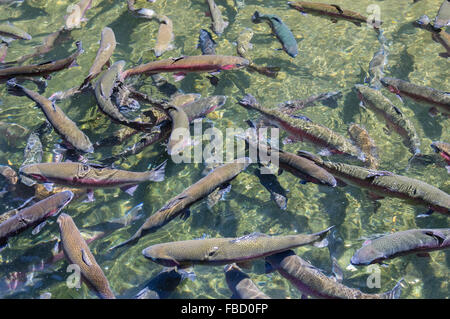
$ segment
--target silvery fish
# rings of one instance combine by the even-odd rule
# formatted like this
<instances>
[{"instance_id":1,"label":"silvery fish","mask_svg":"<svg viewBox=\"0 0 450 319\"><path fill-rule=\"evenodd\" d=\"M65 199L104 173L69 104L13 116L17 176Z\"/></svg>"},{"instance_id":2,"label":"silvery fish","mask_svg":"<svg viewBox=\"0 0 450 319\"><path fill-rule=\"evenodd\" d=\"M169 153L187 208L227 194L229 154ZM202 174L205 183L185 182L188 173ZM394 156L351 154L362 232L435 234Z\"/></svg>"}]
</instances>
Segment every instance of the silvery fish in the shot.
<instances>
[{"instance_id":1,"label":"silvery fish","mask_svg":"<svg viewBox=\"0 0 450 319\"><path fill-rule=\"evenodd\" d=\"M350 262L354 265L367 265L375 263L380 263L384 260L415 253L419 255L423 255L430 251L446 249L450 248L450 228L444 228L440 229L410 229L405 231L395 232L373 240L368 240L364 242L362 248L355 252Z\"/></svg>"},{"instance_id":2,"label":"silvery fish","mask_svg":"<svg viewBox=\"0 0 450 319\"><path fill-rule=\"evenodd\" d=\"M272 299L262 292L253 282L248 275L243 272L236 264L231 264L225 266L224 270L227 284L230 289L233 293L233 297L240 299Z\"/></svg>"},{"instance_id":3,"label":"silvery fish","mask_svg":"<svg viewBox=\"0 0 450 319\"><path fill-rule=\"evenodd\" d=\"M220 10L215 3L214 0L207 0L212 21L212 28L215 33L219 36L223 33L225 28L227 27L229 23L223 20L223 18Z\"/></svg>"}]
</instances>

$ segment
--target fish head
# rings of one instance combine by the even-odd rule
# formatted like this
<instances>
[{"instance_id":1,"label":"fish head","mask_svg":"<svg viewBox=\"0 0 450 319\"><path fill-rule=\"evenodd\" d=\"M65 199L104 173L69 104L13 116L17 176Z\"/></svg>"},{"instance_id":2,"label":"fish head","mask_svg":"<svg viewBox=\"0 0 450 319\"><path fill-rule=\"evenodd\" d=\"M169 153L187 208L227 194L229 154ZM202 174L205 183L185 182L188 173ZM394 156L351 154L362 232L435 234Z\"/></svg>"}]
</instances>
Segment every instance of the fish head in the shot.
<instances>
[{"instance_id":1,"label":"fish head","mask_svg":"<svg viewBox=\"0 0 450 319\"><path fill-rule=\"evenodd\" d=\"M144 257L149 259L156 263L157 263L166 267L173 267L178 266L181 264L178 262L172 257L167 254L167 250L165 246L161 245L153 245L146 248L141 252L144 256Z\"/></svg>"},{"instance_id":2,"label":"fish head","mask_svg":"<svg viewBox=\"0 0 450 319\"><path fill-rule=\"evenodd\" d=\"M366 245L359 249L352 257L350 261L351 265L367 265L371 264L376 263L386 258L386 256L381 252L375 249L372 245L368 244L366 244Z\"/></svg>"},{"instance_id":3,"label":"fish head","mask_svg":"<svg viewBox=\"0 0 450 319\"><path fill-rule=\"evenodd\" d=\"M383 77L385 78L380 79L380 81L384 87L385 86L390 92L397 94L401 93L400 92L395 82L397 82L393 79L388 77Z\"/></svg>"},{"instance_id":4,"label":"fish head","mask_svg":"<svg viewBox=\"0 0 450 319\"><path fill-rule=\"evenodd\" d=\"M67 227L70 227L73 223L74 225L73 219L69 215L65 213L61 213L57 219L57 222L60 229L61 230L67 229Z\"/></svg>"},{"instance_id":5,"label":"fish head","mask_svg":"<svg viewBox=\"0 0 450 319\"><path fill-rule=\"evenodd\" d=\"M62 209L68 204L69 204L74 197L75 196L73 192L69 190L67 190L56 194L61 196L61 198L58 204L58 211Z\"/></svg>"},{"instance_id":6,"label":"fish head","mask_svg":"<svg viewBox=\"0 0 450 319\"><path fill-rule=\"evenodd\" d=\"M249 60L239 57L235 56L231 56L227 58L225 63L222 65L220 69L222 70L226 70L239 69L246 67L250 64Z\"/></svg>"}]
</instances>

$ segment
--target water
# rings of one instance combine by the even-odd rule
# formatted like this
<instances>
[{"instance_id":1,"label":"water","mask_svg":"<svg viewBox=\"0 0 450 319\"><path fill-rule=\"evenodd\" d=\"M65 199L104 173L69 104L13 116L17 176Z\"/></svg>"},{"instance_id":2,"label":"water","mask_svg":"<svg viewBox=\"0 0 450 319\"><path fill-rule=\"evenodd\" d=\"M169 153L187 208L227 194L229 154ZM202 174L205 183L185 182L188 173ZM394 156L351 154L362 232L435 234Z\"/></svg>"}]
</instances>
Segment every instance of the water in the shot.
<instances>
[{"instance_id":1,"label":"water","mask_svg":"<svg viewBox=\"0 0 450 319\"><path fill-rule=\"evenodd\" d=\"M360 189L351 186L333 189L311 184L302 185L297 178L286 172L278 177L282 186L289 190L287 210L281 210L271 201L269 192L261 186L251 167L233 181L231 192L209 211L204 200L191 207L191 216L186 222L176 219L157 232L143 237L137 244L110 254L106 249L130 237L142 223L143 218L89 245L117 296L132 297L149 280L161 271L162 267L145 259L140 252L150 244L203 237L237 237L256 231L274 235L316 232L336 224L335 240L330 246L344 272L344 284L372 293L390 290L400 278L406 279L401 298L448 298L450 253L445 251L432 252L430 259L410 255L388 261L389 267L381 267L381 289L371 289L366 286L367 267L347 268L351 257L365 239L374 235L416 228L449 228L448 218L438 213L423 219L415 218L427 208L413 206L396 199L383 199L377 213L373 215L373 204ZM222 72L217 87L212 86L204 74L190 74L180 82L174 82L169 74L163 75L185 93L195 92L205 96L222 94L228 96L227 104L203 121L204 128L213 126L224 132L227 127L246 127L245 120L257 118L257 114L238 105L235 100L250 92L266 107L274 107L281 102L330 91L343 91L337 109L319 105L305 109L303 115L344 135L351 122L363 124L377 144L381 169L423 180L445 191L450 192L450 181L443 165L414 165L407 169L410 154L396 133L386 134L382 123L370 111L360 108L353 86L364 81L372 55L381 48L374 30L343 21L335 23L320 17L301 15L298 11L287 8L286 1L245 1L245 6L237 8L234 1L216 1L229 24L223 35L215 38L217 54L236 55L235 41L245 26L254 30L252 57L256 63L278 66L282 69L276 80L245 70ZM421 1L413 5L412 0L390 1L344 1L332 2L364 14L369 4L379 5L389 54L384 74L445 91L449 88L449 61L438 56L445 48L432 41L429 32L414 28L411 23L425 13L433 20L442 0ZM72 38L36 61L42 62L67 56L75 50L74 42L81 39L86 52L77 59L80 66L52 74L44 95L49 97L52 93L79 85L87 74L96 53L102 28L108 26L114 30L118 44L111 60L127 60L127 68L153 60L158 23L137 18L128 13L125 1L94 1L81 28L72 31ZM9 246L0 253L0 297L5 298L38 298L43 292L50 292L53 298L97 298L84 284L81 289L68 289L66 283L68 262L62 260L26 279L26 274L49 256L60 231L53 217L40 233L33 236L29 230L10 240ZM118 189L96 190L94 203L73 202L64 211L72 216L80 230L123 216L129 209L142 202L145 218L163 206L165 202L202 177L203 164L175 164L169 159L164 183L141 183L133 198ZM33 35L32 41L15 41L10 46L6 60L10 61L28 53L59 25L63 25L67 7L76 1L46 1L30 0L18 5L2 6L1 22L9 21ZM202 54L196 47L200 29L210 27L211 21L205 14L207 7L204 1L159 0L153 4L137 0L136 7L149 7L173 20L176 49L163 53L162 58ZM383 93L411 119L421 138L421 152L431 154L431 141L450 141L449 120L442 117L429 117L427 106L404 99L404 104L383 88ZM94 142L120 128L97 111L94 96L83 94L58 104ZM170 297L176 298L228 298L231 294L226 284L222 267L196 266L197 281L185 280ZM19 124L33 131L46 119L43 114L29 99L8 95L4 83L0 88L0 121ZM253 24L250 19L255 10L279 15L290 28L298 41L299 55L294 59L278 49L282 47L265 23ZM300 293L278 274L265 275L263 261L257 261L248 273L266 294L274 298L300 298ZM164 145L155 145L124 161L121 168L142 171L167 159ZM18 169L22 163L26 137L8 142L1 136L0 163ZM328 248L296 248L298 254L330 275L332 266ZM165 97L152 84L151 79L136 79L141 91L159 98ZM44 161L50 161L53 145L61 140L53 132L44 139ZM122 145L97 151L89 160L95 161L116 153L126 146ZM299 149L318 152L311 144L290 144L283 147L290 152ZM21 281L14 291L4 281L20 271ZM21 201L9 202L1 200L1 212L19 206ZM34 83L25 86L34 89Z\"/></svg>"}]
</instances>

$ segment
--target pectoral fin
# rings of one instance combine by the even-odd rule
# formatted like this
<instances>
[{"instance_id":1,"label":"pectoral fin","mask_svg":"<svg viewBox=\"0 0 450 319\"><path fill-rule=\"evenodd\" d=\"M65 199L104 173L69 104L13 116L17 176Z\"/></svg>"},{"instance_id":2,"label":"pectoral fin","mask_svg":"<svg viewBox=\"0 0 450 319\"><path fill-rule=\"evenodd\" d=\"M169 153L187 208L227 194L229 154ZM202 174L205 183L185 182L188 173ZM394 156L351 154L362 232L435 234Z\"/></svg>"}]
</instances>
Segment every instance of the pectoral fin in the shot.
<instances>
[{"instance_id":1,"label":"pectoral fin","mask_svg":"<svg viewBox=\"0 0 450 319\"><path fill-rule=\"evenodd\" d=\"M88 266L92 266L93 264L88 255L84 249L81 249L82 255L82 259L84 263Z\"/></svg>"},{"instance_id":2,"label":"pectoral fin","mask_svg":"<svg viewBox=\"0 0 450 319\"><path fill-rule=\"evenodd\" d=\"M343 14L344 11L341 9L339 5L331 4L331 6L335 7L341 15L342 14Z\"/></svg>"}]
</instances>

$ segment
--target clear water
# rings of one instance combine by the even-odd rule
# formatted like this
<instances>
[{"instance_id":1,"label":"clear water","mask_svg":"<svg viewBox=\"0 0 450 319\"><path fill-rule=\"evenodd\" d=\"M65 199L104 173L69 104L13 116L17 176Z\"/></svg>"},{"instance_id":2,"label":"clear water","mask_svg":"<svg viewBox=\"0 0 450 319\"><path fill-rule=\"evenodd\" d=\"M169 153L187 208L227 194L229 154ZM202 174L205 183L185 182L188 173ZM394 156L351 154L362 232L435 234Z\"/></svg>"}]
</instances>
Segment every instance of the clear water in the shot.
<instances>
[{"instance_id":1,"label":"clear water","mask_svg":"<svg viewBox=\"0 0 450 319\"><path fill-rule=\"evenodd\" d=\"M390 290L400 278L406 279L401 298L448 298L450 255L448 251L433 251L428 259L411 255L390 260L387 267L381 267L381 289L367 288L367 267L347 268L351 257L366 239L374 235L416 228L449 228L448 218L438 213L422 220L415 217L426 210L395 199L383 199L377 213L373 215L373 203L360 189L350 186L332 189L309 183L302 186L297 178L286 172L277 178L282 186L289 190L287 210L279 210L250 168L232 182L231 192L209 211L204 200L191 207L191 217L186 221L176 219L157 232L144 237L136 244L111 254L106 249L132 235L144 219L89 244L117 296L131 297L150 279L160 272L163 267L145 259L140 252L150 244L203 237L237 237L256 231L274 235L316 232L335 224L337 240L329 246L344 271L344 284L372 293ZM252 57L256 63L279 66L281 70L277 80L243 70L220 73L218 87L212 86L204 74L191 74L179 83L166 74L167 79L185 93L197 92L204 96L221 94L229 96L226 104L203 122L205 128L212 125L223 131L228 127L246 127L244 120L257 118L257 114L238 105L235 100L247 93L254 94L264 106L272 107L281 102L330 91L341 91L343 95L336 108L319 105L305 109L304 115L345 135L350 123L361 123L377 143L381 169L423 180L447 192L450 188L447 172L436 156L436 164L407 167L410 154L397 133L386 134L384 126L370 111L360 108L353 86L364 81L370 60L380 46L374 31L345 21L334 23L324 18L301 14L287 7L286 1L245 1L245 6L237 8L234 1L218 1L217 3L230 24L221 37L215 37L217 54L236 55L235 41L245 26L254 29ZM442 0L426 0L413 4L411 0L387 1L344 1L332 2L364 14L368 5L379 5L389 53L385 74L444 91L449 91L449 61L437 55L445 50L426 31L415 28L410 24L424 14L434 18ZM85 52L77 59L80 66L52 74L44 96L79 85L87 74L96 53L102 27L109 26L114 30L118 44L111 60L126 60L128 67L153 60L158 22L135 18L127 10L126 1L94 1L86 16L89 20L72 32L73 41L65 42L37 61L41 62L66 56L75 50L74 42L81 39ZM59 231L55 218L35 237L29 230L10 240L9 247L0 252L0 296L4 298L37 298L44 292L50 292L53 298L97 298L84 284L81 289L68 289L66 283L68 263L64 259L43 270L31 270L49 257ZM169 159L164 183L141 183L133 198L118 189L96 190L94 203L73 202L64 211L72 216L80 231L123 215L129 209L143 201L145 218L155 212L168 200L202 177L203 164L175 164ZM32 41L13 41L8 51L7 62L29 53L48 35L63 25L67 6L77 1L53 0L26 0L21 5L1 6L0 22L10 21L33 36ZM211 20L205 13L207 6L204 1L159 0L153 4L137 0L136 7L149 7L173 20L176 49L163 54L162 58L201 54L196 45L200 28L210 29ZM449 119L428 116L428 106L405 99L403 104L384 88L383 93L411 118L421 138L422 152L432 154L430 143L436 140L450 142ZM58 104L94 142L120 128L96 110L95 97L85 94ZM197 281L185 280L170 297L176 298L228 298L231 294L226 284L222 267L197 266L195 270ZM31 130L37 128L46 118L27 98L8 95L4 83L0 88L0 121L19 124ZM291 29L299 43L299 54L295 59L277 49L281 47L266 23L253 24L250 19L255 10L278 15ZM263 261L257 261L248 273L266 294L274 298L300 298L300 293L278 274L265 275ZM121 168L141 171L168 158L163 145L155 145L123 162ZM9 142L1 135L0 163L19 169L27 137ZM331 275L329 248L296 248L298 254ZM51 150L60 138L54 132L43 140L45 151L43 161L51 161ZM141 90L156 97L164 97L151 83L151 79L141 78ZM123 149L126 144L97 151L91 159L98 160ZM14 290L8 288L5 281L18 271L22 279ZM310 144L290 144L283 147L290 151L301 149L317 152ZM2 200L0 206L5 211L21 203ZM34 273L27 283L24 275Z\"/></svg>"}]
</instances>

